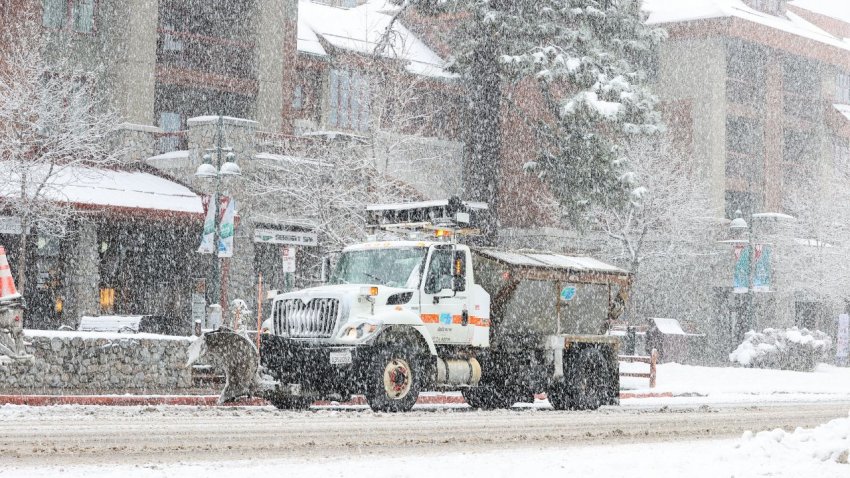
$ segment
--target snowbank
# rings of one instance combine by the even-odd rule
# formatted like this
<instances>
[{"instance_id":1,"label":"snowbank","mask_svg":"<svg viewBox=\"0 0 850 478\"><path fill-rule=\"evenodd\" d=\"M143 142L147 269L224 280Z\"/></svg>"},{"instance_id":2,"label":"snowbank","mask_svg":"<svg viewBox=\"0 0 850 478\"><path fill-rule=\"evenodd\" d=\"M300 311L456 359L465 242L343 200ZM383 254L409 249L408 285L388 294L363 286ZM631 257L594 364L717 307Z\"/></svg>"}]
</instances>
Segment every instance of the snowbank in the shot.
<instances>
[{"instance_id":1,"label":"snowbank","mask_svg":"<svg viewBox=\"0 0 850 478\"><path fill-rule=\"evenodd\" d=\"M795 457L805 461L833 462L847 464L850 451L850 418L836 419L812 429L797 428L794 432L788 433L781 429L777 429L770 431L762 431L755 434L750 430L744 433L737 447L747 455L765 457L769 459ZM850 477L850 468L846 471Z\"/></svg>"},{"instance_id":2,"label":"snowbank","mask_svg":"<svg viewBox=\"0 0 850 478\"><path fill-rule=\"evenodd\" d=\"M730 361L747 367L768 368L776 368L786 370L811 371L819 361L825 360L827 352L831 349L831 339L825 333L818 331L811 332L806 329L800 329L795 327L788 329L765 329L762 333L751 331L746 333L744 342L739 345L729 356Z\"/></svg>"},{"instance_id":3,"label":"snowbank","mask_svg":"<svg viewBox=\"0 0 850 478\"><path fill-rule=\"evenodd\" d=\"M813 372L734 367L714 367L690 366L673 363L657 365L657 387L649 390L647 378L621 377L621 388L641 392L671 393L675 398L643 399L628 399L646 403L749 403L847 400L850 396L850 369L823 364L818 365ZM620 364L633 366L635 371L647 371L646 364ZM637 369L641 365L645 368Z\"/></svg>"}]
</instances>

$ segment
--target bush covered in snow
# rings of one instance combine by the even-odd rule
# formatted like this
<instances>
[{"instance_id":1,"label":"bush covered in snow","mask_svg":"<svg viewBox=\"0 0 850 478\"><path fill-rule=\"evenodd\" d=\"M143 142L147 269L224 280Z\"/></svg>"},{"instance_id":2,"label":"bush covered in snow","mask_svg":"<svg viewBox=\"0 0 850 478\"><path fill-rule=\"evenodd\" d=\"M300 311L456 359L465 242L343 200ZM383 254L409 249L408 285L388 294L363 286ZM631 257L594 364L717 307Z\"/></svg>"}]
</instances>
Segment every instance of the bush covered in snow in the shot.
<instances>
[{"instance_id":1,"label":"bush covered in snow","mask_svg":"<svg viewBox=\"0 0 850 478\"><path fill-rule=\"evenodd\" d=\"M797 428L792 434L780 429L769 431L762 431L755 434L750 431L745 432L737 445L738 449L749 455L764 455L769 458L776 457L786 457L789 453L824 462L831 461L847 465L850 452L850 418L839 418L811 429Z\"/></svg>"},{"instance_id":2,"label":"bush covered in snow","mask_svg":"<svg viewBox=\"0 0 850 478\"><path fill-rule=\"evenodd\" d=\"M818 331L811 332L806 329L800 329L794 327L789 329L775 329L769 328L761 332L750 331L746 333L744 341L729 355L730 361L744 366L764 368L805 371L812 371L819 361L826 359L828 352L831 348L832 341L825 333Z\"/></svg>"}]
</instances>

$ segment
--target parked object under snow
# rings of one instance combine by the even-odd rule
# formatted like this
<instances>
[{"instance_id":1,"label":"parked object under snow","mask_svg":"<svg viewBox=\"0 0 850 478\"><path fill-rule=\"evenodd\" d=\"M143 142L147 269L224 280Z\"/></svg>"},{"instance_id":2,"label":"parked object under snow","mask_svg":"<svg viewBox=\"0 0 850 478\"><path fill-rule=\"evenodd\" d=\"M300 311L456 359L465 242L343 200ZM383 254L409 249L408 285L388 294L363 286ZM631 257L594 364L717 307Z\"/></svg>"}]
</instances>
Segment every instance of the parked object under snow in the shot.
<instances>
[{"instance_id":1,"label":"parked object under snow","mask_svg":"<svg viewBox=\"0 0 850 478\"><path fill-rule=\"evenodd\" d=\"M744 341L730 354L730 361L744 366L753 367L805 371L812 371L818 362L825 360L832 345L832 341L829 336L820 331L812 331L795 327L787 329L777 329L769 328L761 332L750 331L746 333Z\"/></svg>"}]
</instances>

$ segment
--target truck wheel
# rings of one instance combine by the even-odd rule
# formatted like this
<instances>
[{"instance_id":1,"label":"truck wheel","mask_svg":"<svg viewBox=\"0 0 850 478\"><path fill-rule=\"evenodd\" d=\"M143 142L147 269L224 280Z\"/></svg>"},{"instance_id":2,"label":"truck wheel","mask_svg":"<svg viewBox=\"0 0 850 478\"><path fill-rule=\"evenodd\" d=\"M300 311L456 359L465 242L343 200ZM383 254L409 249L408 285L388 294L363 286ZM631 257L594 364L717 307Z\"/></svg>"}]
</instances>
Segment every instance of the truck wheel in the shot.
<instances>
[{"instance_id":1,"label":"truck wheel","mask_svg":"<svg viewBox=\"0 0 850 478\"><path fill-rule=\"evenodd\" d=\"M301 397L277 395L272 395L274 396L268 397L268 401L276 408L282 410L305 410L309 408L313 401L309 398Z\"/></svg>"},{"instance_id":2,"label":"truck wheel","mask_svg":"<svg viewBox=\"0 0 850 478\"><path fill-rule=\"evenodd\" d=\"M555 410L567 410L571 408L571 404L570 391L564 382L558 382L551 387L547 392L547 397L550 403Z\"/></svg>"},{"instance_id":3,"label":"truck wheel","mask_svg":"<svg viewBox=\"0 0 850 478\"><path fill-rule=\"evenodd\" d=\"M486 410L499 409L509 409L518 401L514 395L490 386L478 386L480 387L462 389L462 394L465 400L470 407Z\"/></svg>"},{"instance_id":4,"label":"truck wheel","mask_svg":"<svg viewBox=\"0 0 850 478\"><path fill-rule=\"evenodd\" d=\"M413 347L393 347L378 351L375 355L367 373L366 399L373 411L402 412L411 410L417 400L421 385L421 379L420 375L422 368Z\"/></svg>"},{"instance_id":5,"label":"truck wheel","mask_svg":"<svg viewBox=\"0 0 850 478\"><path fill-rule=\"evenodd\" d=\"M577 410L595 410L606 402L608 387L612 381L611 373L604 355L598 348L585 348L578 353L575 363L570 366L568 375L569 403L570 408Z\"/></svg>"}]
</instances>

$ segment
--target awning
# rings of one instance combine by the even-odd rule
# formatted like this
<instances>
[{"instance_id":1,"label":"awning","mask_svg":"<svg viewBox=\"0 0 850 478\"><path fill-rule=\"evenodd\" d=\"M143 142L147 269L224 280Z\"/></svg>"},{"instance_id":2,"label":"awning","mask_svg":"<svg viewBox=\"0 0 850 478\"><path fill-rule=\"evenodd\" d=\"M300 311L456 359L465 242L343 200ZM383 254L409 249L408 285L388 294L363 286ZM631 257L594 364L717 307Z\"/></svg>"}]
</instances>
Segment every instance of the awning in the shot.
<instances>
[{"instance_id":1,"label":"awning","mask_svg":"<svg viewBox=\"0 0 850 478\"><path fill-rule=\"evenodd\" d=\"M7 161L0 163L0 198L18 199L21 194L21 174L22 168L32 180L34 186L30 190L30 194L34 194L34 187L43 182L46 186L40 196L45 199L69 203L79 207L99 207L125 209L131 209L203 215L203 207L201 197L187 187L162 177L142 171L127 171L95 168L80 166L56 166L52 173L48 173L48 164L31 164Z\"/></svg>"}]
</instances>

